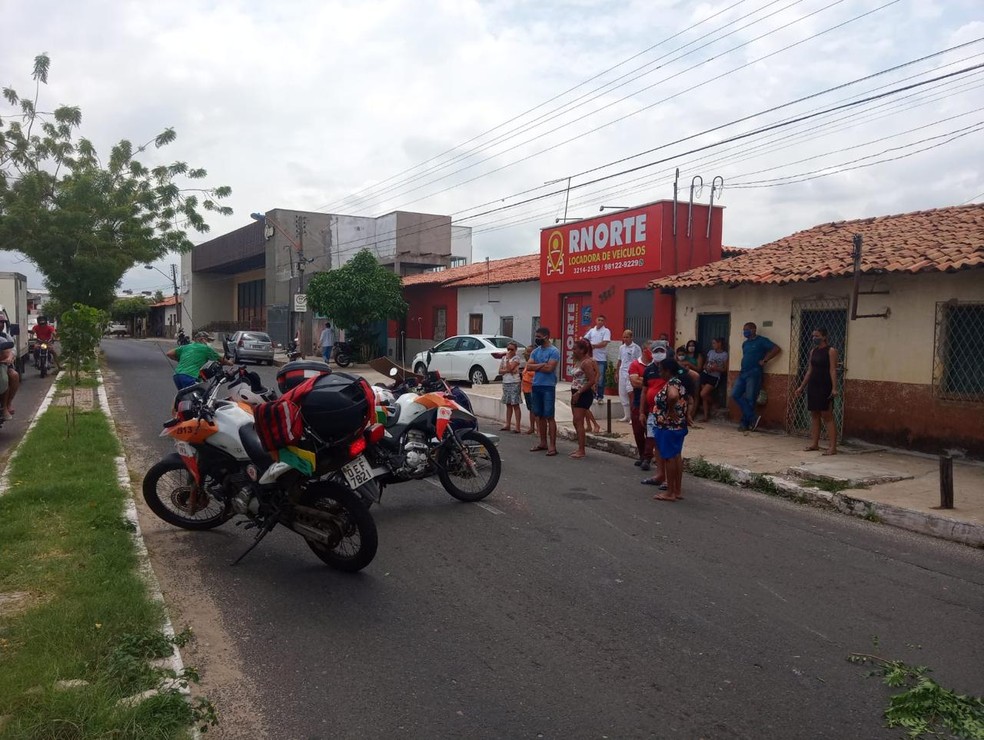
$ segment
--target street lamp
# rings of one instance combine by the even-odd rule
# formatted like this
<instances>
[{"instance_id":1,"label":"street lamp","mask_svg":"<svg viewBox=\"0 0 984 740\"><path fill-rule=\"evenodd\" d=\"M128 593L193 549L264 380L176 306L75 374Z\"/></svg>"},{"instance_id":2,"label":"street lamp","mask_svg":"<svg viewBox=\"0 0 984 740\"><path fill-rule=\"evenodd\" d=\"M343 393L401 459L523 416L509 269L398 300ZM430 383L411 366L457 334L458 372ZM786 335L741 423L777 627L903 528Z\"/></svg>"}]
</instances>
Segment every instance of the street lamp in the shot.
<instances>
[{"instance_id":1,"label":"street lamp","mask_svg":"<svg viewBox=\"0 0 984 740\"><path fill-rule=\"evenodd\" d=\"M584 220L580 217L573 217L571 218L559 218L555 219L555 223L570 222Z\"/></svg>"},{"instance_id":2,"label":"street lamp","mask_svg":"<svg viewBox=\"0 0 984 740\"><path fill-rule=\"evenodd\" d=\"M629 207L615 206L608 206L602 205L599 209L600 212L604 212L606 210L625 210Z\"/></svg>"},{"instance_id":3,"label":"street lamp","mask_svg":"<svg viewBox=\"0 0 984 740\"><path fill-rule=\"evenodd\" d=\"M173 262L170 266L171 270L171 274L169 275L150 263L145 265L145 269L151 270L155 270L164 276L171 278L173 289L173 294L177 316L176 332L179 329L182 322L182 309L178 291L177 280L177 267Z\"/></svg>"}]
</instances>

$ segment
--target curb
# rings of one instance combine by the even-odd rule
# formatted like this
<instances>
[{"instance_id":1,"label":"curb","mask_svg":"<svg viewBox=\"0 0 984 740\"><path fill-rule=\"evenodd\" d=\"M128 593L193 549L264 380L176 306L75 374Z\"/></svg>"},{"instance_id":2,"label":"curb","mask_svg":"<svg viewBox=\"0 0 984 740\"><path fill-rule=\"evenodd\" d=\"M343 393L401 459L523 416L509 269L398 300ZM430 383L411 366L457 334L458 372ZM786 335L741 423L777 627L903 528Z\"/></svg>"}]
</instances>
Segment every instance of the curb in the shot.
<instances>
[{"instance_id":1,"label":"curb","mask_svg":"<svg viewBox=\"0 0 984 740\"><path fill-rule=\"evenodd\" d=\"M842 513L930 536L955 542L977 548L984 548L984 525L968 522L962 522L939 515L907 509L889 504L867 500L839 492L833 493L802 485L794 480L786 477L767 474L763 476L777 488L777 495L797 501L836 510ZM602 438L587 434L587 445L593 449L635 459L637 454L634 442ZM738 485L753 490L748 484L760 476L753 471L722 463L713 464L731 473ZM558 425L558 436L570 441L576 441L576 431L571 427Z\"/></svg>"},{"instance_id":2,"label":"curb","mask_svg":"<svg viewBox=\"0 0 984 740\"><path fill-rule=\"evenodd\" d=\"M11 464L19 453L20 449L37 424L42 415L46 412L53 400L57 389L57 375L53 377L51 385L34 415L29 423L27 428L8 457L2 472L0 472L0 496L5 495L9 489L9 473Z\"/></svg>"},{"instance_id":3,"label":"curb","mask_svg":"<svg viewBox=\"0 0 984 740\"><path fill-rule=\"evenodd\" d=\"M161 631L168 638L173 640L175 633L158 580L152 566L139 523L130 477L125 455L120 455L115 458L118 484L126 494L123 514L127 522L132 526L131 537L137 553L138 567L153 600L160 604L164 617ZM190 689L187 681L177 681L172 678L163 678L159 687L139 695L122 699L121 703L135 704L161 691L175 689L190 701ZM102 372L98 369L96 373L99 385L96 389L100 410L104 413L121 450L125 449L115 424L111 411ZM179 677L185 668L177 645L172 643L172 654L161 661L161 667L168 669ZM194 738L199 737L198 728L193 726L190 730L190 735Z\"/></svg>"}]
</instances>

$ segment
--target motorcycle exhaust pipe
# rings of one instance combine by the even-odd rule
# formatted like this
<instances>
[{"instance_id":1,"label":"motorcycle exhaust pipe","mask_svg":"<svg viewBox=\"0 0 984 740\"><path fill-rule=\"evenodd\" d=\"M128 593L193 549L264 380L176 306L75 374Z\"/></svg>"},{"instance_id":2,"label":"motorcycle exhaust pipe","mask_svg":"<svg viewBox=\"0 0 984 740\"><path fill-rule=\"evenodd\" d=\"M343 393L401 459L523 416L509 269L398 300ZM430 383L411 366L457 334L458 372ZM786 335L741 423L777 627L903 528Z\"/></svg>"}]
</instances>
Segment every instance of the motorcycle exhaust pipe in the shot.
<instances>
[{"instance_id":1,"label":"motorcycle exhaust pipe","mask_svg":"<svg viewBox=\"0 0 984 740\"><path fill-rule=\"evenodd\" d=\"M336 544L330 536L321 530L298 522L293 522L286 525L291 529L307 539L314 540L322 544L330 547Z\"/></svg>"}]
</instances>

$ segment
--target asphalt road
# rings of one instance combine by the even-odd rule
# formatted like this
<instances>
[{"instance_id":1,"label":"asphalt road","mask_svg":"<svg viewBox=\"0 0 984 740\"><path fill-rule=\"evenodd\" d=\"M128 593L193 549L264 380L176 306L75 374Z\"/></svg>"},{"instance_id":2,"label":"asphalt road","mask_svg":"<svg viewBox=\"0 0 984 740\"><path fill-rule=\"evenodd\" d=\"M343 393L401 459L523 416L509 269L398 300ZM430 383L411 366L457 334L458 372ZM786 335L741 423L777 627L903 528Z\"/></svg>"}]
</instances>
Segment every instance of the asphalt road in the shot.
<instances>
[{"instance_id":1,"label":"asphalt road","mask_svg":"<svg viewBox=\"0 0 984 740\"><path fill-rule=\"evenodd\" d=\"M21 375L21 383L13 402L14 412L14 419L4 423L0 431L0 459L5 458L23 437L30 422L54 380L54 375L49 375L43 379L39 377L39 372L29 363L25 362L25 371Z\"/></svg>"},{"instance_id":2,"label":"asphalt road","mask_svg":"<svg viewBox=\"0 0 984 740\"><path fill-rule=\"evenodd\" d=\"M299 537L279 529L234 570L226 565L250 543L249 535L230 525L212 533L181 533L197 576L204 580L233 641L232 653L255 685L263 717L274 738L466 737L471 738L618 738L631 737L860 738L899 737L881 726L888 690L845 658L856 650L931 666L940 682L962 692L984 693L984 552L687 477L683 503L655 503L631 462L594 451L583 462L529 453L527 436L510 435L502 440L503 478L484 506L458 503L425 481L386 489L382 506L373 510L381 534L378 556L362 574L347 577L320 565ZM126 443L143 451L130 467L148 466L170 446L156 436L173 396L167 363L154 343L126 340L103 342L130 430Z\"/></svg>"}]
</instances>

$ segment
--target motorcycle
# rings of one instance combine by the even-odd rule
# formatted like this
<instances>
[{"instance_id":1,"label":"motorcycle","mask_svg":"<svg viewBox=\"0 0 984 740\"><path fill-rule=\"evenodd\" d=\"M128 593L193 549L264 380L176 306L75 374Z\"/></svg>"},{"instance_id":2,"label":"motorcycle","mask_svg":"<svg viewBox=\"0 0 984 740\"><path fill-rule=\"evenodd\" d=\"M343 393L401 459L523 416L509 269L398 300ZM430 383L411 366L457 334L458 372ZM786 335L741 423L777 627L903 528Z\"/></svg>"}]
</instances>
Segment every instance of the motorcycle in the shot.
<instances>
[{"instance_id":1,"label":"motorcycle","mask_svg":"<svg viewBox=\"0 0 984 740\"><path fill-rule=\"evenodd\" d=\"M296 342L292 340L287 344L286 351L289 363L304 358Z\"/></svg>"},{"instance_id":2,"label":"motorcycle","mask_svg":"<svg viewBox=\"0 0 984 740\"><path fill-rule=\"evenodd\" d=\"M355 351L353 347L349 342L343 341L337 341L334 346L332 355L335 362L341 367L347 367L352 363L355 356Z\"/></svg>"},{"instance_id":3,"label":"motorcycle","mask_svg":"<svg viewBox=\"0 0 984 740\"><path fill-rule=\"evenodd\" d=\"M165 423L161 436L173 438L176 451L153 466L144 477L141 493L151 510L167 523L189 530L212 530L237 515L245 516L244 528L258 530L253 543L233 564L242 560L279 523L303 537L314 554L329 566L348 572L357 572L373 561L378 545L377 529L364 499L378 500L378 487L365 474L364 450L383 431L360 421L352 432L343 433L348 444L326 444L324 427L318 432L303 419L303 439L273 456L264 445L254 420L252 402L276 396L262 387L258 377L240 367L227 374L217 362L209 362L201 371L202 382L177 392L171 419ZM235 389L244 383L249 388L229 399L218 399L222 388ZM256 394L247 400L237 396L243 393ZM365 419L370 412L367 399Z\"/></svg>"},{"instance_id":4,"label":"motorcycle","mask_svg":"<svg viewBox=\"0 0 984 740\"><path fill-rule=\"evenodd\" d=\"M45 378L50 371L52 366L50 352L48 344L44 342L35 341L33 355L34 367L39 370L40 378Z\"/></svg>"},{"instance_id":5,"label":"motorcycle","mask_svg":"<svg viewBox=\"0 0 984 740\"><path fill-rule=\"evenodd\" d=\"M179 327L177 333L177 338L176 336L178 346L187 345L191 343L191 340L184 332L182 327Z\"/></svg>"},{"instance_id":6,"label":"motorcycle","mask_svg":"<svg viewBox=\"0 0 984 740\"><path fill-rule=\"evenodd\" d=\"M7 391L9 384L9 369L14 367L13 363L0 363L0 396ZM4 339L0 339L0 355L1 355L15 348L15 344L12 340ZM5 421L5 415L0 412L0 427L1 429Z\"/></svg>"},{"instance_id":7,"label":"motorcycle","mask_svg":"<svg viewBox=\"0 0 984 740\"><path fill-rule=\"evenodd\" d=\"M378 407L377 418L384 417L384 433L378 444L367 448L366 456L372 465L384 468L386 473L378 477L379 486L426 478L436 474L447 493L462 501L473 502L482 500L494 490L501 475L501 458L496 447L497 438L477 431L477 418L467 405L456 400L452 390L436 371L420 379L393 366L388 374L395 382L392 388L374 388Z\"/></svg>"}]
</instances>

